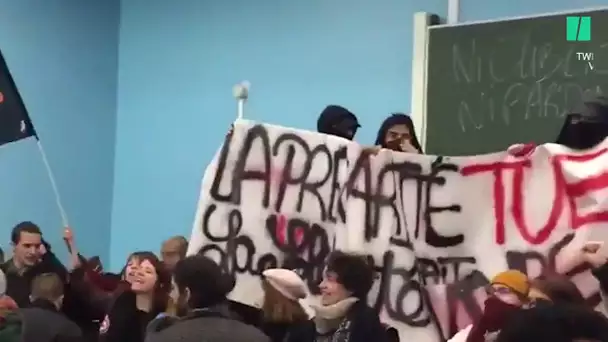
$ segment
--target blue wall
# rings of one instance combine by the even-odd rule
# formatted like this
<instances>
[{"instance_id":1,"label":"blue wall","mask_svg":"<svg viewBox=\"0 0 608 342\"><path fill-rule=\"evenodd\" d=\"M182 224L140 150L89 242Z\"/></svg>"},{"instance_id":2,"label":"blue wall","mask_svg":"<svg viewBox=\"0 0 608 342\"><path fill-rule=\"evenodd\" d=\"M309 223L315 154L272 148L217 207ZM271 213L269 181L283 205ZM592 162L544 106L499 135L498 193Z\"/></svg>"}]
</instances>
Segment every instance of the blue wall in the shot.
<instances>
[{"instance_id":1,"label":"blue wall","mask_svg":"<svg viewBox=\"0 0 608 342\"><path fill-rule=\"evenodd\" d=\"M470 0L460 0L461 6L461 15L460 19L464 21L485 20L499 18L546 13L579 9L586 8L603 7L608 6L608 0L520 0L498 1Z\"/></svg>"},{"instance_id":2,"label":"blue wall","mask_svg":"<svg viewBox=\"0 0 608 342\"><path fill-rule=\"evenodd\" d=\"M114 157L117 55L119 8L119 1L84 1L0 0L0 48L3 52L46 150L81 250L87 254L108 257ZM31 139L0 147L0 244L8 253L11 227L19 221L32 220L40 225L46 237L63 258L67 255L61 239L62 227L52 190L34 140Z\"/></svg>"},{"instance_id":3,"label":"blue wall","mask_svg":"<svg viewBox=\"0 0 608 342\"><path fill-rule=\"evenodd\" d=\"M241 0L219 1L182 0L178 2L131 0L122 2L121 13L118 112L111 247L112 267L120 268L128 252L138 249L158 250L160 241L172 234L190 234L202 173L235 116L235 104L230 90L236 82L246 79L252 83L251 98L246 116L252 119L314 130L317 115L326 104L335 103L347 106L360 117L363 127L356 140L370 145L382 118L392 111L408 111L410 107L412 43L412 14L418 11L434 12L444 16L447 12L447 0L417 1L395 0L371 1L366 0L252 1ZM547 12L608 4L608 0L515 0L507 1L461 0L461 20L478 20Z\"/></svg>"},{"instance_id":4,"label":"blue wall","mask_svg":"<svg viewBox=\"0 0 608 342\"><path fill-rule=\"evenodd\" d=\"M119 89L114 198L111 251L112 266L118 269L129 251L139 248L158 250L160 241L172 234L190 234L202 174L236 114L231 91L233 84L245 79L252 83L251 99L246 116L253 119L314 130L317 115L326 104L337 103L347 106L361 118L363 129L357 140L371 143L380 119L392 111L409 111L412 46L412 13L422 10L445 13L445 0L426 1L426 6L411 6L412 1L386 0L378 3L365 0L261 1L255 2L243 0L217 1L183 0L178 5L164 1L132 1L123 1L121 16ZM137 240L126 237L142 237Z\"/></svg>"},{"instance_id":5,"label":"blue wall","mask_svg":"<svg viewBox=\"0 0 608 342\"><path fill-rule=\"evenodd\" d=\"M81 249L88 255L99 254L118 269L128 252L138 249L157 249L161 240L172 234L190 234L201 176L235 114L231 88L237 82L247 78L253 85L247 116L257 120L313 129L317 113L328 103L339 103L351 108L361 119L363 128L357 139L362 143L371 144L380 120L391 111L409 111L412 47L412 14L420 10L446 15L447 0L416 1L314 0L303 2L270 0L254 4L244 0L217 1L183 0L173 3L158 0L92 1L0 0L0 44L45 146ZM18 142L0 149L0 179L4 179L0 193L0 245L8 250L9 230L18 221L29 219L39 223L52 243L60 247L61 221L34 140ZM479 20L606 5L608 0L518 0L491 2L484 0L461 0L461 20Z\"/></svg>"}]
</instances>

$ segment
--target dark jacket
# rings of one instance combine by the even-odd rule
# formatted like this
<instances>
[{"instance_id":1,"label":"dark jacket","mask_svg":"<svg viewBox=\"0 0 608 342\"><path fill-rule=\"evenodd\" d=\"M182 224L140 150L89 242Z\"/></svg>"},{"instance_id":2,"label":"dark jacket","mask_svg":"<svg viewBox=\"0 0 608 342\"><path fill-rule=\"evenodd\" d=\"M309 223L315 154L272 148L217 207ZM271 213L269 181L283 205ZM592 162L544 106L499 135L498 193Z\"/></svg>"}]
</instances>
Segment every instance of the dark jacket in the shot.
<instances>
[{"instance_id":1,"label":"dark jacket","mask_svg":"<svg viewBox=\"0 0 608 342\"><path fill-rule=\"evenodd\" d=\"M309 321L305 321L300 323L263 323L261 326L261 330L269 337L272 342L309 342L301 339L302 336L307 336L307 332L310 327L309 325Z\"/></svg>"},{"instance_id":2,"label":"dark jacket","mask_svg":"<svg viewBox=\"0 0 608 342\"><path fill-rule=\"evenodd\" d=\"M102 273L93 269L94 265L81 256L81 266L73 270L70 274L69 295L64 302L64 311L66 315L80 326L87 341L93 342L97 340L99 336L100 324L116 298L117 294L125 290L128 286L120 281L120 275Z\"/></svg>"},{"instance_id":3,"label":"dark jacket","mask_svg":"<svg viewBox=\"0 0 608 342\"><path fill-rule=\"evenodd\" d=\"M259 308L254 307L241 303L233 301L229 301L228 307L237 319L245 323L253 326L261 330L265 335L269 337L272 342L293 342L300 341L299 336L304 333L305 335L310 323L307 320L299 323L286 323L264 322L263 313Z\"/></svg>"},{"instance_id":4,"label":"dark jacket","mask_svg":"<svg viewBox=\"0 0 608 342\"><path fill-rule=\"evenodd\" d=\"M262 313L260 309L255 307L238 302L230 300L228 300L228 306L229 310L233 313L236 318L245 323L260 328L262 321Z\"/></svg>"},{"instance_id":5,"label":"dark jacket","mask_svg":"<svg viewBox=\"0 0 608 342\"><path fill-rule=\"evenodd\" d=\"M599 267L592 270L593 275L599 283L600 291L600 296L603 308L606 311L608 311L608 263L606 263Z\"/></svg>"},{"instance_id":6,"label":"dark jacket","mask_svg":"<svg viewBox=\"0 0 608 342\"><path fill-rule=\"evenodd\" d=\"M73 270L70 276L70 282L66 287L66 295L64 299L64 304L62 310L66 315L70 319L80 327L83 333L84 338L88 341L93 342L97 340L99 332L99 324L104 316L108 306L98 305L94 305L95 297L92 292L87 289L87 284L82 281L84 271L80 268Z\"/></svg>"},{"instance_id":7,"label":"dark jacket","mask_svg":"<svg viewBox=\"0 0 608 342\"><path fill-rule=\"evenodd\" d=\"M23 321L20 315L15 312L5 314L0 321L0 341L5 342L23 342L22 338L23 326Z\"/></svg>"},{"instance_id":8,"label":"dark jacket","mask_svg":"<svg viewBox=\"0 0 608 342\"><path fill-rule=\"evenodd\" d=\"M118 294L100 326L99 337L99 342L143 342L147 325L161 312L167 308L158 309L154 309L150 312L145 312L137 309L136 302L136 294L128 290Z\"/></svg>"},{"instance_id":9,"label":"dark jacket","mask_svg":"<svg viewBox=\"0 0 608 342\"><path fill-rule=\"evenodd\" d=\"M68 273L66 269L52 252L50 247L47 243L47 253L45 253L40 262L31 268L20 274L14 265L12 258L0 265L0 269L5 273L7 285L6 294L15 300L19 307L27 307L30 303L30 298L29 298L32 280L38 275L45 273L56 273L66 284Z\"/></svg>"},{"instance_id":10,"label":"dark jacket","mask_svg":"<svg viewBox=\"0 0 608 342\"><path fill-rule=\"evenodd\" d=\"M167 318L155 320L148 328L145 342L172 342L176 341L185 342L198 342L202 341L225 342L270 342L270 339L258 329L251 325L244 323L239 320L232 314L227 305L222 305L209 309L205 309L195 310L186 317L179 319L175 319Z\"/></svg>"},{"instance_id":11,"label":"dark jacket","mask_svg":"<svg viewBox=\"0 0 608 342\"><path fill-rule=\"evenodd\" d=\"M608 294L608 263L605 264L592 270L592 273L594 277L598 280L600 286L600 290L605 294Z\"/></svg>"},{"instance_id":12,"label":"dark jacket","mask_svg":"<svg viewBox=\"0 0 608 342\"><path fill-rule=\"evenodd\" d=\"M387 342L388 338L385 326L380 322L379 317L376 311L370 307L363 301L357 301L350 309L340 324L338 329L332 333L328 340L334 342L367 342L371 341L378 342ZM301 335L298 342L306 342L320 340L315 327L314 320L311 320L306 333Z\"/></svg>"},{"instance_id":13,"label":"dark jacket","mask_svg":"<svg viewBox=\"0 0 608 342\"><path fill-rule=\"evenodd\" d=\"M46 342L69 341L84 341L81 330L78 325L70 320L64 315L51 303L45 300L37 300L32 303L30 307L18 310L17 312L21 317L24 328L22 334L22 342Z\"/></svg>"}]
</instances>

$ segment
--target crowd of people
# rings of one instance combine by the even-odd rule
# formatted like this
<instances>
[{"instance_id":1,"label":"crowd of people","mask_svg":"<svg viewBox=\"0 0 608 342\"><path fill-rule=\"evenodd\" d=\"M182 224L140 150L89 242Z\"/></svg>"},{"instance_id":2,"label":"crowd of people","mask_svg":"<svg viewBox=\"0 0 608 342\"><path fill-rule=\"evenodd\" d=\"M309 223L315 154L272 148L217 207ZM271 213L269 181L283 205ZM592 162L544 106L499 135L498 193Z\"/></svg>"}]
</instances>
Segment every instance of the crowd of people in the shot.
<instances>
[{"instance_id":1,"label":"crowd of people","mask_svg":"<svg viewBox=\"0 0 608 342\"><path fill-rule=\"evenodd\" d=\"M148 250L131 253L120 273L106 272L98 257L85 257L79 253L71 230L66 229L64 236L70 256L69 265L62 264L45 241L41 229L33 222L20 222L11 232L12 257L0 266L0 342L188 342L192 341L223 342L241 341L258 342L380 342L409 341L408 336L400 336L395 328L382 323L378 312L368 305L367 297L376 278L375 272L365 256L334 250L326 260L318 303L312 305L312 315L300 304L309 294L304 281L295 271L286 269L266 269L260 278L264 299L259 308L228 300L228 296L235 286L235 277L203 254L186 256L188 241L183 237L173 237L162 243L160 257ZM545 274L533 279L516 270L507 270L493 277L488 287L483 312L477 320L450 339L455 342L539 342L608 341L608 319L588 305L578 288L568 279L556 274ZM601 99L586 103L585 109L569 116L557 141L572 148L583 149L592 147L608 135L608 103ZM375 146L364 149L373 154L381 148L413 153L423 153L410 118L402 114L393 114L382 124ZM359 125L356 116L345 108L333 105L326 108L318 119L318 131L352 140ZM602 292L608 293L608 254L604 254L601 243L587 244L582 254L599 282ZM515 148L515 153L529 153L530 147Z\"/></svg>"}]
</instances>

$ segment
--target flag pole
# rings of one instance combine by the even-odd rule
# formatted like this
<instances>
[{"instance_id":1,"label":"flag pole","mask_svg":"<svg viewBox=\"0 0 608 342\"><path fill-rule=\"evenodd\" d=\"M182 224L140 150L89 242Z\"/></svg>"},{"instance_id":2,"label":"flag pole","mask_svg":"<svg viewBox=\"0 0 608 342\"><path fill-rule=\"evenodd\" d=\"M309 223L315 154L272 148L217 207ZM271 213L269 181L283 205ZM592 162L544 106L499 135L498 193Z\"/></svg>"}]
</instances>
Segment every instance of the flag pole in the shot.
<instances>
[{"instance_id":1,"label":"flag pole","mask_svg":"<svg viewBox=\"0 0 608 342\"><path fill-rule=\"evenodd\" d=\"M66 213L63 207L54 176L47 157L20 93L9 70L5 59L0 50L0 80L2 84L2 88L0 88L0 100L4 100L5 97L12 98L13 105L7 105L0 114L3 114L3 119L8 117L9 123L19 123L19 126L11 127L14 129L9 136L9 140L3 143L11 142L31 137L35 138L52 187L64 227L68 227L68 221Z\"/></svg>"},{"instance_id":2,"label":"flag pole","mask_svg":"<svg viewBox=\"0 0 608 342\"><path fill-rule=\"evenodd\" d=\"M68 220L67 215L62 204L61 198L55 179L54 175L43 146L36 135L36 140L39 151L47 173L53 192L54 192L56 204L60 213L63 225L63 227L69 227L69 223Z\"/></svg>"},{"instance_id":3,"label":"flag pole","mask_svg":"<svg viewBox=\"0 0 608 342\"><path fill-rule=\"evenodd\" d=\"M239 120L244 118L245 104L248 98L248 94L250 86L250 84L248 81L244 81L234 86L233 91L233 95L237 101L237 119Z\"/></svg>"}]
</instances>

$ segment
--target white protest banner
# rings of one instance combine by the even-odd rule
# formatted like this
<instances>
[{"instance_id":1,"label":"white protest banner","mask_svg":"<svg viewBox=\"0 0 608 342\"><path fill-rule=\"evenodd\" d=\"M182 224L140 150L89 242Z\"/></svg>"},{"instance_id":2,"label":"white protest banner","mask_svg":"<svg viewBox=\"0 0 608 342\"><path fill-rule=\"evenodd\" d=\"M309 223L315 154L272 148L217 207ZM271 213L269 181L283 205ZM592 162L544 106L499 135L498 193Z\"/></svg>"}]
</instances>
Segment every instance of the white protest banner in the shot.
<instances>
[{"instance_id":1,"label":"white protest banner","mask_svg":"<svg viewBox=\"0 0 608 342\"><path fill-rule=\"evenodd\" d=\"M200 252L215 259L236 276L237 284L231 295L232 299L252 306L261 295L260 273L268 267L296 268L305 279L312 294L317 293L325 258L334 249L365 253L373 259L379 278L368 298L370 304L378 309L384 322L397 328L409 340L427 342L441 341L467 325L482 312L485 287L492 276L506 269L520 269L532 277L549 270L568 275L595 306L600 303L597 283L580 257L580 247L590 239L607 241L608 233L604 227L608 219L608 141L591 150L577 153L555 144L540 145L531 156L516 157L503 153L457 158L399 153L383 150L375 156L363 155L358 144L338 138L311 132L240 120L205 172L188 254Z\"/></svg>"}]
</instances>

